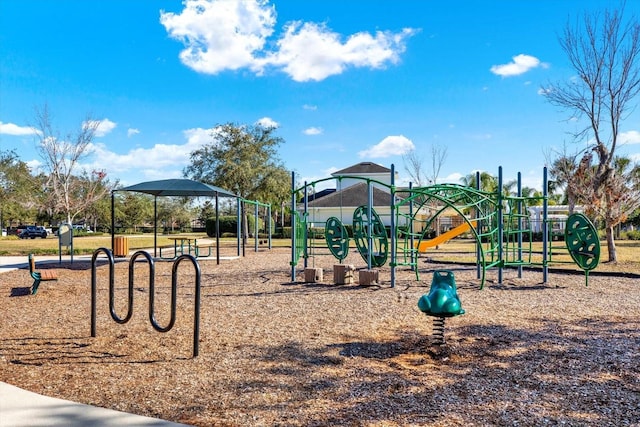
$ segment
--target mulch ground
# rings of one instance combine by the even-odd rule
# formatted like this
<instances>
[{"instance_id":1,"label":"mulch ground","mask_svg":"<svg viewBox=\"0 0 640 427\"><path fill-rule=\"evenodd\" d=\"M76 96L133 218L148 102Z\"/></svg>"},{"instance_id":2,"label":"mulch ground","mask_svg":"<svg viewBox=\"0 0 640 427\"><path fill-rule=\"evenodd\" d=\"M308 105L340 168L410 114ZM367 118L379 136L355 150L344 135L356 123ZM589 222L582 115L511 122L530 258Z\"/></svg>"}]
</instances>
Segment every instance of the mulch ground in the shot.
<instances>
[{"instance_id":1,"label":"mulch ground","mask_svg":"<svg viewBox=\"0 0 640 427\"><path fill-rule=\"evenodd\" d=\"M241 260L200 260L201 292L199 355L193 358L194 336L195 268L188 262L181 263L177 271L177 309L175 326L167 333L156 332L149 322L149 269L143 262L134 266L133 317L126 325L113 322L109 310L108 266L102 263L96 268L97 298L96 337L91 337L91 264L38 264L39 269L56 268L59 282L43 282L36 296L25 292L31 284L27 269L0 274L0 380L45 395L198 426L450 426L521 425L640 426L640 278L592 275L586 288L583 276L551 272L548 283L541 283L543 274L526 270L520 279L515 271L505 271L503 284L496 283L497 271L489 271L486 287L480 291L475 268L421 262L419 282L413 272L399 268L396 288L389 287L389 268L381 268L378 286L333 285L333 258L324 255L309 263L324 270L322 283L302 283L302 272L291 282L289 248L247 253ZM417 309L418 298L429 290L434 268L452 269L466 314L446 319L446 346L433 345L432 320ZM155 263L155 322L164 327L170 323L172 263ZM119 260L115 265L115 313L121 318L126 314L129 263ZM365 267L358 254L350 254L347 263Z\"/></svg>"}]
</instances>

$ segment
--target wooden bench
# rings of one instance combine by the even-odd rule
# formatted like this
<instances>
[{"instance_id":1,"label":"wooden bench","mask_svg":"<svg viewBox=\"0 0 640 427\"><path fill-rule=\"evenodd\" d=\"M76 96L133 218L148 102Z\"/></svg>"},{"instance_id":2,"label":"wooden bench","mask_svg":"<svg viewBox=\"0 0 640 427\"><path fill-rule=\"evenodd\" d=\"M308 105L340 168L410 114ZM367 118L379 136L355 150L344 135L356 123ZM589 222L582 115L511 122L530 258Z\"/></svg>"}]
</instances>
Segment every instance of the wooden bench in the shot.
<instances>
[{"instance_id":1,"label":"wooden bench","mask_svg":"<svg viewBox=\"0 0 640 427\"><path fill-rule=\"evenodd\" d=\"M35 295L37 291L41 281L58 281L57 272L54 270L48 270L40 271L36 270L36 266L34 254L30 253L29 256L29 268L31 277L35 280L31 288L31 294Z\"/></svg>"}]
</instances>

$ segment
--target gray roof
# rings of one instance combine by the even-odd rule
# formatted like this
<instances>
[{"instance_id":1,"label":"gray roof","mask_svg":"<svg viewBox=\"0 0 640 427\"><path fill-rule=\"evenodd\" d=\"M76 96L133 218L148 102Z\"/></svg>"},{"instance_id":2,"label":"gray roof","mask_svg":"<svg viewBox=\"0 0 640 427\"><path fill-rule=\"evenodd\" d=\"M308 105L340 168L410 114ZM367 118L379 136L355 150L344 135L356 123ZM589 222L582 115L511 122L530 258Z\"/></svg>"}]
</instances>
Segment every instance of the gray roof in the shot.
<instances>
[{"instance_id":1,"label":"gray roof","mask_svg":"<svg viewBox=\"0 0 640 427\"><path fill-rule=\"evenodd\" d=\"M331 175L333 176L345 174L360 174L383 173L390 173L391 169L385 167L372 162L362 162L355 165L350 166L344 169L335 172Z\"/></svg>"},{"instance_id":2,"label":"gray roof","mask_svg":"<svg viewBox=\"0 0 640 427\"><path fill-rule=\"evenodd\" d=\"M329 207L356 207L368 204L368 197L367 184L363 182L348 187L340 191L335 192L309 202L307 206L316 208ZM391 202L391 194L388 192L373 186L373 206L390 206Z\"/></svg>"},{"instance_id":3,"label":"gray roof","mask_svg":"<svg viewBox=\"0 0 640 427\"><path fill-rule=\"evenodd\" d=\"M116 191L126 191L139 192L149 194L156 196L206 196L213 197L217 194L222 197L237 197L233 193L218 187L195 181L188 179L165 179L167 180L150 181L137 184L119 189Z\"/></svg>"}]
</instances>

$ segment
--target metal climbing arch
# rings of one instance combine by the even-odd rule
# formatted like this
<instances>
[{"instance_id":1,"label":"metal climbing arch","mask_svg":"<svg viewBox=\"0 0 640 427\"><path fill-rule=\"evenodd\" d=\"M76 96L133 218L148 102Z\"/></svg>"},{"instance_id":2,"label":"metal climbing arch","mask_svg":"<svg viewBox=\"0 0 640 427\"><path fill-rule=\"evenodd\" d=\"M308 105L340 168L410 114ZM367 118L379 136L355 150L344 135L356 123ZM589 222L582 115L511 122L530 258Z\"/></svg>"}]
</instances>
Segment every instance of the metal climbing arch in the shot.
<instances>
[{"instance_id":1,"label":"metal climbing arch","mask_svg":"<svg viewBox=\"0 0 640 427\"><path fill-rule=\"evenodd\" d=\"M472 233L477 241L477 255L481 268L481 279L484 284L486 269L498 265L500 261L498 255L498 203L494 193L482 191L456 184L440 184L423 187L416 187L403 194L403 198L396 205L397 224L410 224L405 227L398 227L396 231L399 250L395 265L400 266L410 266L416 273L416 278L420 278L417 267L418 257L418 249L423 241L428 240L428 233L433 227L434 222L447 210L453 211L462 218L468 225L468 231Z\"/></svg>"}]
</instances>

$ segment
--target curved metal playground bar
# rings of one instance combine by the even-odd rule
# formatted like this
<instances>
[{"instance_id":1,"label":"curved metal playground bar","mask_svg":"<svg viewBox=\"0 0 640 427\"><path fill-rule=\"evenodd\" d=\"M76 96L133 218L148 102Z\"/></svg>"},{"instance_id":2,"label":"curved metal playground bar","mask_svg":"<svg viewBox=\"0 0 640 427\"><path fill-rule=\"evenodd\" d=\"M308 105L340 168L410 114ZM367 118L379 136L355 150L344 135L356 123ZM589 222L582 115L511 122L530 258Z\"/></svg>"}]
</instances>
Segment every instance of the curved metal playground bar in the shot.
<instances>
[{"instance_id":1,"label":"curved metal playground bar","mask_svg":"<svg viewBox=\"0 0 640 427\"><path fill-rule=\"evenodd\" d=\"M292 172L291 191L292 235L291 280L296 281L296 267L300 258L304 257L304 268L308 267L308 259L323 254L319 249L324 247L311 242L316 237L310 226L324 225L324 246L341 262L346 256L344 248L348 251L348 235L345 242L341 202L340 207L340 218L331 217L324 222L314 219L315 209L310 216L308 202L310 193L314 195L316 186L326 181L337 181L337 188L341 187L342 180L347 179L366 183L368 196L366 204L358 207L349 206L350 211L354 209L353 226L358 251L366 262L369 269L374 265L381 266L388 258L391 269L391 287L395 286L395 269L399 266L409 266L419 280L418 261L420 248L427 243L429 230L433 229L434 222L446 211L455 212L464 222L457 233L469 232L476 241L476 256L477 276L483 289L486 279L486 270L493 268L498 268L498 283L502 283L504 267L515 267L518 271L518 277L522 277L522 266L541 266L544 284L548 281L548 267L552 262L553 249L560 249L552 246L550 222L548 215L548 189L547 167L543 171L543 196L523 197L521 174L517 173L517 196L508 196L499 191L490 192L457 184L439 184L421 187L395 188L395 166L391 165L390 184L367 177L348 175L338 175L297 186ZM579 221L574 234L581 236L588 234L587 250L582 241L567 242L567 250L578 266L584 270L588 281L588 271L596 267L599 244L595 230L589 220L583 216ZM375 240L379 235L378 215L373 206L373 190L375 186L385 189L389 192L389 232L390 242L384 254L379 253L381 244ZM533 262L533 230L528 206L543 204L542 230L542 262ZM502 167L499 167L498 189L502 188ZM296 203L300 197L304 202L300 211ZM591 226L588 233L582 231L586 228L585 221ZM477 172L476 183L481 182ZM425 212L431 213L424 220ZM382 263L375 261L385 259Z\"/></svg>"},{"instance_id":2,"label":"curved metal playground bar","mask_svg":"<svg viewBox=\"0 0 640 427\"><path fill-rule=\"evenodd\" d=\"M148 313L150 322L155 330L162 333L170 331L175 324L176 319L177 303L178 268L181 262L188 260L193 264L195 272L195 291L194 314L193 343L193 357L197 357L199 352L200 311L201 299L201 272L197 260L191 255L185 254L180 256L173 262L172 273L170 319L166 326L160 325L155 317L155 262L152 256L146 251L138 251L133 254L129 261L128 295L127 312L125 316L121 317L117 314L115 306L115 263L112 251L106 248L100 248L94 251L91 262L91 336L96 337L97 286L97 261L100 253L104 253L107 257L109 268L109 308L112 319L119 324L125 324L131 319L133 312L134 270L138 257L144 257L149 267L148 275L149 293L149 309Z\"/></svg>"}]
</instances>

